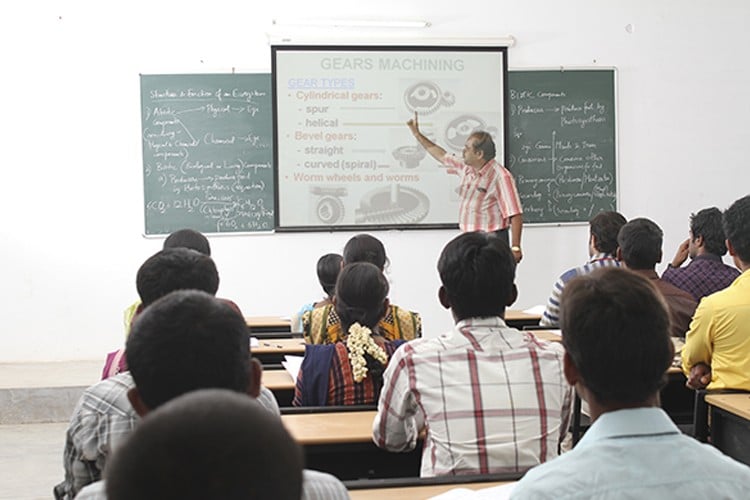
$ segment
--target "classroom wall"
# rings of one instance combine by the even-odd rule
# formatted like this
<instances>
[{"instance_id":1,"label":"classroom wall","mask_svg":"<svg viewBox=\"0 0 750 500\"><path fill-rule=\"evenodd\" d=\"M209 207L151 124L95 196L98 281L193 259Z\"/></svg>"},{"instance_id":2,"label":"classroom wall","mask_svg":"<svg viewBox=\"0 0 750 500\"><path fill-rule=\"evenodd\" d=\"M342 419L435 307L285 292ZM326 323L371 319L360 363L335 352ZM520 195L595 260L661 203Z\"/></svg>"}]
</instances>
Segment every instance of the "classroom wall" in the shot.
<instances>
[{"instance_id":1,"label":"classroom wall","mask_svg":"<svg viewBox=\"0 0 750 500\"><path fill-rule=\"evenodd\" d=\"M518 44L509 51L510 67L618 67L619 203L625 217L650 216L665 229L665 265L687 233L688 213L710 205L724 207L747 192L750 178L745 149L750 133L750 68L744 55L750 40L745 21L750 17L750 2L730 0L709 4L700 0L620 1L570 0L566 2L478 0L465 4L444 0L345 2L331 0L255 2L222 0L207 2L169 1L127 3L68 1L14 2L0 7L1 80L3 126L0 260L4 284L0 289L0 362L101 358L123 342L122 310L136 298L134 275L142 261L161 247L161 239L144 239L138 73L247 72L270 70L270 52L265 35L275 17L309 17L427 19L433 26L420 30L357 30L354 35L364 38L385 34L400 37L485 37L515 35ZM247 315L287 315L320 295L313 266L321 253L341 250L352 232L211 237L211 243L222 280L219 295L235 300ZM435 266L440 250L456 231L379 231L391 258L392 302L422 312L426 336L434 336L451 327L451 316L436 302L438 279ZM524 259L518 270L519 308L543 303L557 274L587 259L587 226L524 228Z\"/></svg>"}]
</instances>

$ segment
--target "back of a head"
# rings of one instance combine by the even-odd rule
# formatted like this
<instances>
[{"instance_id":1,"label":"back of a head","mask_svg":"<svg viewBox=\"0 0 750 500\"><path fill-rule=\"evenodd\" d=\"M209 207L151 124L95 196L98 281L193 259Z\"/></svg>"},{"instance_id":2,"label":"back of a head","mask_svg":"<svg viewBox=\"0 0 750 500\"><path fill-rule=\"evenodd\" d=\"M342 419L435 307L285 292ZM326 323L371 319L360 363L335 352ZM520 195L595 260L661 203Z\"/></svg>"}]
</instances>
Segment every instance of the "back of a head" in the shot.
<instances>
[{"instance_id":1,"label":"back of a head","mask_svg":"<svg viewBox=\"0 0 750 500\"><path fill-rule=\"evenodd\" d=\"M590 226L590 234L595 237L595 247L600 252L608 254L614 254L618 245L617 239L619 231L627 222L624 216L617 212L613 211L603 211L594 216L589 222Z\"/></svg>"},{"instance_id":2,"label":"back of a head","mask_svg":"<svg viewBox=\"0 0 750 500\"><path fill-rule=\"evenodd\" d=\"M322 256L317 263L317 276L322 287L328 297L332 297L334 293L337 279L342 266L342 256L338 254L330 253Z\"/></svg>"},{"instance_id":3,"label":"back of a head","mask_svg":"<svg viewBox=\"0 0 750 500\"><path fill-rule=\"evenodd\" d=\"M561 324L563 344L582 377L585 384L600 404L635 404L646 401L663 386L666 371L672 362L673 348L669 333L669 314L661 294L646 278L624 269L607 268L573 279L565 285L561 301Z\"/></svg>"},{"instance_id":4,"label":"back of a head","mask_svg":"<svg viewBox=\"0 0 750 500\"><path fill-rule=\"evenodd\" d=\"M722 212L716 207L711 207L702 210L690 216L690 228L693 239L702 237L705 250L709 253L716 255L722 256L726 254L727 250L725 242L726 238L724 232L722 222Z\"/></svg>"},{"instance_id":5,"label":"back of a head","mask_svg":"<svg viewBox=\"0 0 750 500\"><path fill-rule=\"evenodd\" d=\"M373 330L385 313L384 302L388 294L389 288L388 281L380 270L374 265L367 262L358 262L344 266L339 275L336 286L335 309L340 318L343 331L346 332L352 324L357 323Z\"/></svg>"},{"instance_id":6,"label":"back of a head","mask_svg":"<svg viewBox=\"0 0 750 500\"><path fill-rule=\"evenodd\" d=\"M350 264L357 262L368 262L374 265L383 271L387 262L387 258L384 246L380 240L368 234L360 234L351 238L346 244L343 253L343 263Z\"/></svg>"},{"instance_id":7,"label":"back of a head","mask_svg":"<svg viewBox=\"0 0 750 500\"><path fill-rule=\"evenodd\" d=\"M109 462L105 472L107 497L111 500L202 500L299 499L301 494L303 461L301 450L278 419L249 397L221 390L201 390L177 398L147 416Z\"/></svg>"},{"instance_id":8,"label":"back of a head","mask_svg":"<svg viewBox=\"0 0 750 500\"><path fill-rule=\"evenodd\" d=\"M476 317L486 317L502 315L506 306L512 299L516 265L513 255L507 243L492 233L476 232L468 232L458 236L448 243L440 255L437 268L444 288L451 302L451 309L458 320Z\"/></svg>"},{"instance_id":9,"label":"back of a head","mask_svg":"<svg viewBox=\"0 0 750 500\"><path fill-rule=\"evenodd\" d=\"M247 390L250 358L248 329L243 317L227 303L201 291L178 291L167 295L150 306L135 320L126 345L129 369L143 401L152 409L184 393L201 388L220 388L243 392Z\"/></svg>"},{"instance_id":10,"label":"back of a head","mask_svg":"<svg viewBox=\"0 0 750 500\"><path fill-rule=\"evenodd\" d=\"M186 290L190 289L199 290L214 295L218 289L219 283L219 277L215 264L209 256L183 247L177 247L163 250L153 255L142 264L137 273L136 282L138 293L144 306L148 306L157 299L175 290Z\"/></svg>"},{"instance_id":11,"label":"back of a head","mask_svg":"<svg viewBox=\"0 0 750 500\"><path fill-rule=\"evenodd\" d=\"M163 249L172 248L188 248L209 256L211 255L211 251L209 241L202 233L191 229L181 229L170 234L165 240L163 244Z\"/></svg>"},{"instance_id":12,"label":"back of a head","mask_svg":"<svg viewBox=\"0 0 750 500\"><path fill-rule=\"evenodd\" d=\"M750 264L750 194L736 201L723 213L723 225L725 234L727 239L731 244L737 257L744 263Z\"/></svg>"},{"instance_id":13,"label":"back of a head","mask_svg":"<svg viewBox=\"0 0 750 500\"><path fill-rule=\"evenodd\" d=\"M622 259L628 268L636 270L649 270L654 269L656 265L661 259L662 254L663 232L653 221L645 218L636 218L623 225L618 234L618 245L622 254Z\"/></svg>"}]
</instances>

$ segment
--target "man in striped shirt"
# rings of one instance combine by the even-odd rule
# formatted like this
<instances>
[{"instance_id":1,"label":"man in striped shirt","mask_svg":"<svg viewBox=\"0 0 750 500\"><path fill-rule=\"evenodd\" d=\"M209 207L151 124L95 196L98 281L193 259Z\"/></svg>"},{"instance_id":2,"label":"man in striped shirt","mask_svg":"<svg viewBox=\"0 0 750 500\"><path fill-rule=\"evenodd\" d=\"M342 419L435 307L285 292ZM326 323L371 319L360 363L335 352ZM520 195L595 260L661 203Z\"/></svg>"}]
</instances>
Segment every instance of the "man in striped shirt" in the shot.
<instances>
[{"instance_id":1,"label":"man in striped shirt","mask_svg":"<svg viewBox=\"0 0 750 500\"><path fill-rule=\"evenodd\" d=\"M495 160L496 150L494 142L490 134L483 131L475 131L467 138L462 154L462 160L444 150L419 131L417 112L413 118L407 122L412 134L431 156L449 168L447 172L461 176L460 188L459 225L461 232L479 231L496 232L507 242L512 241L511 249L517 263L522 259L521 238L523 221L521 204L514 180L510 172ZM510 227L512 238L507 237Z\"/></svg>"},{"instance_id":2,"label":"man in striped shirt","mask_svg":"<svg viewBox=\"0 0 750 500\"><path fill-rule=\"evenodd\" d=\"M531 334L507 327L503 319L505 308L515 300L517 293L514 283L515 264L510 247L493 233L473 232L460 234L446 246L437 264L443 286L438 290L441 304L452 311L456 324L453 330L437 338L411 340L395 352L385 372L383 386L373 427L373 440L379 447L392 451L413 450L421 430L425 431L421 476L520 472L558 456L560 440L567 432L572 390L563 377L563 346L536 340Z\"/></svg>"}]
</instances>

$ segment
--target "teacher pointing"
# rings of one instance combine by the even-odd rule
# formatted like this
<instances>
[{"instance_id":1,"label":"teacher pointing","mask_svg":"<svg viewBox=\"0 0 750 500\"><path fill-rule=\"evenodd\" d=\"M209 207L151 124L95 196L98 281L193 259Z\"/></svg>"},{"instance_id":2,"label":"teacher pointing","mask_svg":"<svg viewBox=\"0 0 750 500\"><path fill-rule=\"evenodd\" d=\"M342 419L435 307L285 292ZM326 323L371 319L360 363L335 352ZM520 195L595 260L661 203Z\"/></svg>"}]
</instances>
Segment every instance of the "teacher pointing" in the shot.
<instances>
[{"instance_id":1,"label":"teacher pointing","mask_svg":"<svg viewBox=\"0 0 750 500\"><path fill-rule=\"evenodd\" d=\"M496 150L491 134L483 131L475 131L467 138L462 154L463 162L433 142L419 131L418 116L415 111L414 118L409 120L407 124L414 136L430 155L449 168L449 173L461 175L460 193L459 226L462 232L479 231L494 232L507 241L509 227L512 233L511 248L516 262L520 262L523 256L521 246L521 237L523 221L521 204L514 180L510 172L495 160Z\"/></svg>"}]
</instances>

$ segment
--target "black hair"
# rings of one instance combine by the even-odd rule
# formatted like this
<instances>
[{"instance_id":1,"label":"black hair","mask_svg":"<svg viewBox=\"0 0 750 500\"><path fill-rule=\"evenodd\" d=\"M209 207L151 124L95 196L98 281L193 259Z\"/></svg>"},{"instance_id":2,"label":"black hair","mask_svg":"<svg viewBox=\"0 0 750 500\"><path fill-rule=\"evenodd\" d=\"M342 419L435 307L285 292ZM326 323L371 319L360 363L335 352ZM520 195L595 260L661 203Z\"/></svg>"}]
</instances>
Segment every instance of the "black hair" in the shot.
<instances>
[{"instance_id":1,"label":"black hair","mask_svg":"<svg viewBox=\"0 0 750 500\"><path fill-rule=\"evenodd\" d=\"M227 303L201 291L175 291L155 302L136 318L126 344L127 357L129 369L144 403L153 409L181 394L201 388L220 388L243 392L248 389L250 356L248 328L243 317Z\"/></svg>"},{"instance_id":2,"label":"black hair","mask_svg":"<svg viewBox=\"0 0 750 500\"><path fill-rule=\"evenodd\" d=\"M516 266L515 260L508 244L493 233L469 232L458 236L447 244L440 255L437 267L444 288L449 298L454 316L459 320L474 317L502 316L506 305L512 297Z\"/></svg>"},{"instance_id":3,"label":"black hair","mask_svg":"<svg viewBox=\"0 0 750 500\"><path fill-rule=\"evenodd\" d=\"M631 271L615 268L604 268L574 279L566 284L561 299L561 324L563 345L580 374L584 384L600 404L637 404L645 401L659 391L665 382L666 372L671 363L674 353L669 333L670 317L663 297L647 279Z\"/></svg>"},{"instance_id":4,"label":"black hair","mask_svg":"<svg viewBox=\"0 0 750 500\"><path fill-rule=\"evenodd\" d=\"M172 291L186 289L196 289L214 295L218 289L219 283L219 276L213 260L208 256L193 250L182 247L176 247L163 250L153 255L142 264L137 273L136 282L138 293L144 306L148 306L156 300Z\"/></svg>"},{"instance_id":5,"label":"black hair","mask_svg":"<svg viewBox=\"0 0 750 500\"><path fill-rule=\"evenodd\" d=\"M692 240L702 236L705 249L708 253L720 256L726 255L727 249L725 241L726 239L722 224L722 212L716 207L712 207L701 210L690 216L690 230L692 234Z\"/></svg>"},{"instance_id":6,"label":"black hair","mask_svg":"<svg viewBox=\"0 0 750 500\"><path fill-rule=\"evenodd\" d=\"M105 471L107 497L111 500L194 500L299 499L302 491L303 471L303 457L301 449L278 419L250 397L223 390L200 390L177 398L150 414L139 425L113 456Z\"/></svg>"},{"instance_id":7,"label":"black hair","mask_svg":"<svg viewBox=\"0 0 750 500\"><path fill-rule=\"evenodd\" d=\"M211 255L210 245L208 239L200 232L190 229L181 229L170 234L165 240L163 244L163 249L172 248L188 248L209 256Z\"/></svg>"},{"instance_id":8,"label":"black hair","mask_svg":"<svg viewBox=\"0 0 750 500\"><path fill-rule=\"evenodd\" d=\"M750 264L750 194L735 201L723 214L723 227L727 239L731 244L737 257L745 264Z\"/></svg>"},{"instance_id":9,"label":"black hair","mask_svg":"<svg viewBox=\"0 0 750 500\"><path fill-rule=\"evenodd\" d=\"M622 255L622 259L628 268L636 270L650 270L655 268L656 264L660 261L662 253L663 231L652 221L645 218L637 218L628 222L620 229L617 239Z\"/></svg>"},{"instance_id":10,"label":"black hair","mask_svg":"<svg viewBox=\"0 0 750 500\"><path fill-rule=\"evenodd\" d=\"M590 234L594 236L595 247L599 252L614 255L618 246L617 238L620 229L627 222L624 216L617 212L613 211L603 211L594 216L589 222L590 228Z\"/></svg>"},{"instance_id":11,"label":"black hair","mask_svg":"<svg viewBox=\"0 0 750 500\"><path fill-rule=\"evenodd\" d=\"M385 249L381 241L374 237L368 234L360 234L353 237L346 243L343 253L343 261L345 265L357 262L368 262L376 266L379 270L383 271L388 260L386 254Z\"/></svg>"},{"instance_id":12,"label":"black hair","mask_svg":"<svg viewBox=\"0 0 750 500\"><path fill-rule=\"evenodd\" d=\"M334 253L330 253L322 256L317 263L317 275L321 286L329 298L333 297L335 291L336 281L342 266L342 256Z\"/></svg>"},{"instance_id":13,"label":"black hair","mask_svg":"<svg viewBox=\"0 0 750 500\"><path fill-rule=\"evenodd\" d=\"M475 131L468 137L475 139L473 146L474 150L483 152L483 158L486 162L496 157L496 147L492 137L487 131Z\"/></svg>"}]
</instances>

